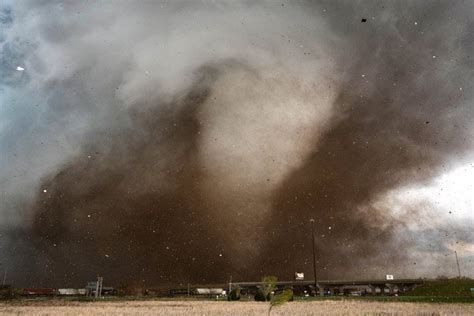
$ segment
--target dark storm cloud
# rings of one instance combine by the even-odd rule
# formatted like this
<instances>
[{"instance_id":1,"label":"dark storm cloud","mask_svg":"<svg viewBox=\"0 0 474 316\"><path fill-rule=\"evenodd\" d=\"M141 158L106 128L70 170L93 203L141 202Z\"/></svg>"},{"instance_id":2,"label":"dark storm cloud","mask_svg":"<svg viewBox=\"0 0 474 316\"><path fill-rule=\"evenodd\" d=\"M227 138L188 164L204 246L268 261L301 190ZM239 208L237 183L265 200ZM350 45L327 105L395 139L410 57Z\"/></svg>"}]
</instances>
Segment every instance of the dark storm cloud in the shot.
<instances>
[{"instance_id":1,"label":"dark storm cloud","mask_svg":"<svg viewBox=\"0 0 474 316\"><path fill-rule=\"evenodd\" d=\"M345 68L346 77L334 104L339 120L325 133L303 165L288 176L275 195L272 214L266 228L269 246L262 255L263 266L281 275L281 264L296 268L303 267L309 272L310 245L310 217L316 220L318 259L323 278L353 277L356 270L359 277L372 272L365 268L368 260L381 260L410 269L407 263L407 249L420 238L392 241L401 223L418 220L417 212L405 218L391 218L389 208L376 208L371 205L380 195L404 184L428 180L453 161L463 156L471 147L470 128L473 112L469 101L473 92L462 90L472 79L472 56L469 45L462 45L468 35L473 41L471 25L466 23L465 7L430 2L415 6L378 2L360 7L331 2L325 8L334 31L345 39L347 51L341 53L340 65ZM369 18L367 23L360 24L360 16ZM428 234L435 244L441 241Z\"/></svg>"},{"instance_id":2,"label":"dark storm cloud","mask_svg":"<svg viewBox=\"0 0 474 316\"><path fill-rule=\"evenodd\" d=\"M272 273L286 279L301 269L311 276L310 217L316 220L318 263L323 278L361 277L362 262L370 258L404 268L406 239L395 236L396 229L417 218L391 218L387 204L371 204L386 192L409 183L427 181L471 148L472 90L465 84L472 81L472 5L458 2L449 6L434 2L406 3L332 2L283 4L270 2L249 6L241 2L199 5L194 2L129 4L87 6L75 3L39 5L25 2L17 7L17 24L9 22L10 33L2 47L7 72L3 85L28 91L30 97L22 98L22 106L8 112L15 122L28 122L30 133L24 133L17 124L10 124L8 154L0 161L11 168L0 175L9 181L2 190L9 210L21 212L14 223L2 220L3 239L8 238L7 256L16 267L11 274L22 284L79 286L99 273L113 284L128 283L224 282L231 273L237 279L254 279ZM40 37L34 52L23 48L14 53L9 46L29 30ZM14 67L25 59L28 82L19 82ZM32 99L40 106L41 114L31 114ZM36 18L26 21L32 11Z\"/></svg>"},{"instance_id":3,"label":"dark storm cloud","mask_svg":"<svg viewBox=\"0 0 474 316\"><path fill-rule=\"evenodd\" d=\"M202 69L202 74L195 86L184 96L168 104L157 104L149 110L131 110L132 128L105 132L101 135L96 133L93 140L83 147L81 158L67 162L59 172L44 180L42 186L48 191L40 193L34 209L33 228L28 234L36 249L41 249L47 259L46 269L55 272L47 278L52 282L60 283L78 283L96 273L100 273L110 280L117 282L149 281L166 282L193 277L193 282L206 281L205 276L213 275L212 266L223 263L219 255L224 247L219 236L219 226L207 216L199 190L200 180L205 172L200 166L196 148L200 127L196 112L209 95L209 90L216 75L213 69ZM197 265L205 272L201 276L191 275ZM104 143L111 144L109 150L104 152ZM214 277L222 277L223 270Z\"/></svg>"},{"instance_id":4,"label":"dark storm cloud","mask_svg":"<svg viewBox=\"0 0 474 316\"><path fill-rule=\"evenodd\" d=\"M2 213L9 215L2 218L3 238L12 278L21 284L80 284L100 271L103 263L114 267L103 274L112 282L125 282L124 271L138 271L140 276L130 275L129 280L144 279L148 282L185 281L223 281L226 270L216 273L213 267L218 264L231 270L238 265L245 274L259 248L254 229L267 207L269 193L289 167L294 166L304 151L299 147L309 135L301 135L307 130L318 131L319 127L308 126L328 118L327 101L332 93L323 91L330 64L313 57L325 55L323 49L317 47L326 38L307 44L299 31L302 25L318 34L320 24L297 6L285 11L280 5L252 6L253 15L247 16L249 7L241 3L208 4L201 6L152 2L139 7L125 2L118 6L108 4L48 3L24 2L14 5L14 22L7 33L7 41L34 42L36 49L16 58L23 59L25 72L32 79L23 86L16 84L2 97L8 104L4 138L6 153L2 158L3 198ZM324 96L317 107L307 101L315 95ZM286 113L287 101L297 110L290 118ZM267 156L282 153L271 165L266 163ZM258 188L271 174L273 184ZM302 52L303 43L313 52L311 57ZM11 62L8 69L12 75L17 75ZM282 123L286 127L275 132L274 127ZM246 236L250 242L243 243L239 236ZM295 134L300 138L299 144L292 141ZM300 24L294 25L294 17L298 17Z\"/></svg>"}]
</instances>

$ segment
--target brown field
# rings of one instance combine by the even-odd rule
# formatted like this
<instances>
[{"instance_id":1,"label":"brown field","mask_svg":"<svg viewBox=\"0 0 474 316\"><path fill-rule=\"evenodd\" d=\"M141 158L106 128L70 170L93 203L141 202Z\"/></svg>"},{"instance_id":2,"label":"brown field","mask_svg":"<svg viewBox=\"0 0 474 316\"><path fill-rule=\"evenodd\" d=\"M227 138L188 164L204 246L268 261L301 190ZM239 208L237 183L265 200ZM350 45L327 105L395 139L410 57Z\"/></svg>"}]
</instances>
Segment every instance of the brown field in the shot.
<instances>
[{"instance_id":1,"label":"brown field","mask_svg":"<svg viewBox=\"0 0 474 316\"><path fill-rule=\"evenodd\" d=\"M22 302L18 304L10 304L6 303L0 304L0 315L138 315L268 315L269 304L258 302L226 302L192 301L134 301L112 302L79 302L57 301L47 301L45 302ZM316 302L293 302L272 308L271 315L393 315L474 315L474 304L416 303L376 302L352 301L318 301Z\"/></svg>"}]
</instances>

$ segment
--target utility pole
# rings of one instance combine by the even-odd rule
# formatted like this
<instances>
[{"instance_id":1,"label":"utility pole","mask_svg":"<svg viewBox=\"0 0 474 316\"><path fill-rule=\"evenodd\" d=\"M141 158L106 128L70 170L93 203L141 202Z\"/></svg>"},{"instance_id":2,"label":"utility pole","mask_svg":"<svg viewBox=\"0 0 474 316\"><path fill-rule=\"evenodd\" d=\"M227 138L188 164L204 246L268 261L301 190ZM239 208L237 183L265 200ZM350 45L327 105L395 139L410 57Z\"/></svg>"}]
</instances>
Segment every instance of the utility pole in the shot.
<instances>
[{"instance_id":1,"label":"utility pole","mask_svg":"<svg viewBox=\"0 0 474 316\"><path fill-rule=\"evenodd\" d=\"M312 241L312 245L313 263L314 283L315 289L315 297L317 294L318 286L316 268L316 256L315 245L314 226L315 221L312 217L310 220L311 224Z\"/></svg>"},{"instance_id":2,"label":"utility pole","mask_svg":"<svg viewBox=\"0 0 474 316\"><path fill-rule=\"evenodd\" d=\"M97 279L96 285L95 298L100 298L102 293L103 279L103 277L98 276Z\"/></svg>"},{"instance_id":3,"label":"utility pole","mask_svg":"<svg viewBox=\"0 0 474 316\"><path fill-rule=\"evenodd\" d=\"M454 251L455 253L456 260L458 272L458 278L461 278L461 274L459 262L458 258L457 251Z\"/></svg>"},{"instance_id":4,"label":"utility pole","mask_svg":"<svg viewBox=\"0 0 474 316\"><path fill-rule=\"evenodd\" d=\"M99 276L96 282L95 294L95 298L98 298L99 292Z\"/></svg>"},{"instance_id":5,"label":"utility pole","mask_svg":"<svg viewBox=\"0 0 474 316\"><path fill-rule=\"evenodd\" d=\"M232 288L232 275L230 276L229 285L229 290L228 295L230 295Z\"/></svg>"},{"instance_id":6,"label":"utility pole","mask_svg":"<svg viewBox=\"0 0 474 316\"><path fill-rule=\"evenodd\" d=\"M99 295L100 299L102 297L103 281L103 277L100 277L99 290Z\"/></svg>"}]
</instances>

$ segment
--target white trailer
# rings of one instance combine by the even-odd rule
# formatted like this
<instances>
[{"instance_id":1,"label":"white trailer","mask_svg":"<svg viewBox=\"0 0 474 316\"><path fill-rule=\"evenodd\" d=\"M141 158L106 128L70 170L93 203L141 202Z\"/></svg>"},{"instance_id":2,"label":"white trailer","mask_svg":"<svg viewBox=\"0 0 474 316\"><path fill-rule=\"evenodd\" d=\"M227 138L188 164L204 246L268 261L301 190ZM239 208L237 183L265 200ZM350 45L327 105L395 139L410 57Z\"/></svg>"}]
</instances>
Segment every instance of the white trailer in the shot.
<instances>
[{"instance_id":1,"label":"white trailer","mask_svg":"<svg viewBox=\"0 0 474 316\"><path fill-rule=\"evenodd\" d=\"M87 292L86 289L65 288L64 288L59 288L58 291L59 295L71 296L78 295L86 295Z\"/></svg>"},{"instance_id":2,"label":"white trailer","mask_svg":"<svg viewBox=\"0 0 474 316\"><path fill-rule=\"evenodd\" d=\"M196 288L193 292L197 295L225 295L225 293L224 289L220 288Z\"/></svg>"}]
</instances>

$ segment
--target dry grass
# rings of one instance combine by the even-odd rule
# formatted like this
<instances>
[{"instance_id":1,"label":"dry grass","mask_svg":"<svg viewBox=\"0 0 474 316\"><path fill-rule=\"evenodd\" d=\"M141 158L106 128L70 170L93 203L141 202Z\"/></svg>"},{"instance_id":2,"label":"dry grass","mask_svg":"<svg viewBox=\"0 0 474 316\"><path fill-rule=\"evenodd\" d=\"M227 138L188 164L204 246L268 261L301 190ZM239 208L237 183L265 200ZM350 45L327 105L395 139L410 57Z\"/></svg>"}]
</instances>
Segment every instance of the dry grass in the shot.
<instances>
[{"instance_id":1,"label":"dry grass","mask_svg":"<svg viewBox=\"0 0 474 316\"><path fill-rule=\"evenodd\" d=\"M113 302L84 302L46 301L48 302L24 303L16 305L0 304L0 315L128 315L264 315L268 315L269 304L258 302L217 302L195 301L135 301ZM317 301L315 302L293 302L272 308L271 315L474 315L474 304L409 303L379 302L345 301Z\"/></svg>"}]
</instances>

